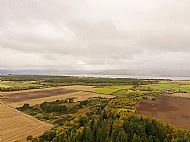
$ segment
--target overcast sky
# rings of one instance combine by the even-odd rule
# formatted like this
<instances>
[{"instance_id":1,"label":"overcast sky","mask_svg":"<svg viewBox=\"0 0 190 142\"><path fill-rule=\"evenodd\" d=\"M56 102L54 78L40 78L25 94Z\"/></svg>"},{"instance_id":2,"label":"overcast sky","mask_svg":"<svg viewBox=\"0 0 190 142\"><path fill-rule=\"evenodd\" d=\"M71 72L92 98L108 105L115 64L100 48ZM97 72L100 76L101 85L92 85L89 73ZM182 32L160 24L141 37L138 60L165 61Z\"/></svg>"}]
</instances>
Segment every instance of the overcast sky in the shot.
<instances>
[{"instance_id":1,"label":"overcast sky","mask_svg":"<svg viewBox=\"0 0 190 142\"><path fill-rule=\"evenodd\" d=\"M190 70L190 0L0 0L0 69L55 69L88 70L133 69L144 69L167 70L172 69Z\"/></svg>"}]
</instances>

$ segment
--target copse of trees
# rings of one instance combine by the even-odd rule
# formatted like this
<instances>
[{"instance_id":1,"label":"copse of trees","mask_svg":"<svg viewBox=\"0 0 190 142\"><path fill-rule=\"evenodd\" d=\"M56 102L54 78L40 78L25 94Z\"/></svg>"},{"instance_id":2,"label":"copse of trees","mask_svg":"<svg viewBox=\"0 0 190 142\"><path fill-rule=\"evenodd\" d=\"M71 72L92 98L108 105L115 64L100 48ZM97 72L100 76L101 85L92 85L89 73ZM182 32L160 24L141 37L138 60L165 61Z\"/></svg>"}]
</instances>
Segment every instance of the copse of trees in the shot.
<instances>
[{"instance_id":1,"label":"copse of trees","mask_svg":"<svg viewBox=\"0 0 190 142\"><path fill-rule=\"evenodd\" d=\"M173 127L158 120L133 114L128 114L128 115L124 117L118 116L115 118L110 118L104 119L102 115L100 115L98 119L90 119L87 117L81 117L78 121L79 124L76 128L76 123L75 126L70 127L65 131L56 135L54 131L50 131L48 134L47 132L38 139L41 142L49 141L56 142L189 142L190 140L190 136L188 132L184 130L179 130L174 127Z\"/></svg>"},{"instance_id":2,"label":"copse of trees","mask_svg":"<svg viewBox=\"0 0 190 142\"><path fill-rule=\"evenodd\" d=\"M75 132L74 136L72 137L65 137L64 133L63 136L63 141L75 141L76 137L80 142L133 142L141 142L139 141L146 142L161 142L168 141L166 142L178 141L183 138L186 138L186 140L190 140L190 136L186 131L180 132L174 128L170 126L156 120L150 118L146 118L141 116L135 115L130 115L123 118L119 118L114 120L110 120L110 121L106 120L101 117L97 120L92 121L84 127L82 132Z\"/></svg>"},{"instance_id":3,"label":"copse of trees","mask_svg":"<svg viewBox=\"0 0 190 142\"><path fill-rule=\"evenodd\" d=\"M69 76L71 77L61 77L53 78L46 80L45 81L45 82L55 84L59 84L72 85L76 84L81 85L115 85L119 84L122 85L120 84L131 85L135 85L146 84L155 83L158 81L154 80L155 81L149 80L132 79L128 78L104 78L88 77L73 77Z\"/></svg>"}]
</instances>

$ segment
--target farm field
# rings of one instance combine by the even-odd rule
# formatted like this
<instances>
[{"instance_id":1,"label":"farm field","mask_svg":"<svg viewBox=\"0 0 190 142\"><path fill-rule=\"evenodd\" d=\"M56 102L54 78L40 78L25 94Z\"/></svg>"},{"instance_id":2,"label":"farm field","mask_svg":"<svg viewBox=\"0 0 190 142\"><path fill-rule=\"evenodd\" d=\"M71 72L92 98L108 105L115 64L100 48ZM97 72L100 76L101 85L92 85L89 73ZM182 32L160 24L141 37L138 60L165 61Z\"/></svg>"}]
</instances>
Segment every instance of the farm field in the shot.
<instances>
[{"instance_id":1,"label":"farm field","mask_svg":"<svg viewBox=\"0 0 190 142\"><path fill-rule=\"evenodd\" d=\"M38 136L44 133L44 131L48 130L52 128L52 125L49 124L38 120L21 112L14 109L3 104L0 104L0 142L12 142L18 140L20 140L20 142L24 142L26 141L26 137L31 134L37 136Z\"/></svg>"},{"instance_id":2,"label":"farm field","mask_svg":"<svg viewBox=\"0 0 190 142\"><path fill-rule=\"evenodd\" d=\"M39 85L35 82L37 81L0 81L0 87L6 87L4 88L15 87L26 87L33 86L37 86Z\"/></svg>"},{"instance_id":3,"label":"farm field","mask_svg":"<svg viewBox=\"0 0 190 142\"><path fill-rule=\"evenodd\" d=\"M190 80L173 80L169 82L172 83L185 85L190 85Z\"/></svg>"},{"instance_id":4,"label":"farm field","mask_svg":"<svg viewBox=\"0 0 190 142\"><path fill-rule=\"evenodd\" d=\"M138 104L137 108L137 112L140 114L146 115L150 115L172 124L180 128L182 128L190 130L190 109L189 111L190 105L190 98L178 97L160 96L158 97L157 97L156 101L147 100L143 100Z\"/></svg>"},{"instance_id":5,"label":"farm field","mask_svg":"<svg viewBox=\"0 0 190 142\"><path fill-rule=\"evenodd\" d=\"M4 96L7 98L2 101L11 102L17 102L24 101L32 99L43 98L45 97L56 96L70 93L77 92L77 90L72 90L60 88L60 89L44 90L37 91L27 92L11 93Z\"/></svg>"},{"instance_id":6,"label":"farm field","mask_svg":"<svg viewBox=\"0 0 190 142\"><path fill-rule=\"evenodd\" d=\"M90 91L93 91L91 92L106 94L112 94L116 92L124 89L129 89L133 87L131 86L108 86L104 87L96 88Z\"/></svg>"},{"instance_id":7,"label":"farm field","mask_svg":"<svg viewBox=\"0 0 190 142\"><path fill-rule=\"evenodd\" d=\"M170 96L175 97L181 97L190 98L190 93L174 93Z\"/></svg>"},{"instance_id":8,"label":"farm field","mask_svg":"<svg viewBox=\"0 0 190 142\"><path fill-rule=\"evenodd\" d=\"M62 88L74 90L85 91L89 91L93 90L95 86L91 86L79 85L72 85L68 86L65 86Z\"/></svg>"},{"instance_id":9,"label":"farm field","mask_svg":"<svg viewBox=\"0 0 190 142\"><path fill-rule=\"evenodd\" d=\"M69 85L65 86L58 86L54 87L50 86L46 88L35 89L23 90L16 91L4 92L0 92L6 94L12 93L11 94L14 92L26 92L41 91L47 90L62 89L76 90L81 91L90 91L94 89L96 87L94 86L80 85Z\"/></svg>"},{"instance_id":10,"label":"farm field","mask_svg":"<svg viewBox=\"0 0 190 142\"><path fill-rule=\"evenodd\" d=\"M88 92L78 91L80 92L69 93L60 95L56 95L48 97L46 97L35 99L31 99L23 101L8 102L4 102L7 104L12 107L14 107L14 108L23 106L24 104L28 104L33 105L40 104L44 102L50 102L58 100L63 100L69 98L75 98L75 101L82 101L86 100L90 98L97 97L109 98L113 98L116 96L110 95L98 94L96 93Z\"/></svg>"},{"instance_id":11,"label":"farm field","mask_svg":"<svg viewBox=\"0 0 190 142\"><path fill-rule=\"evenodd\" d=\"M13 91L4 92L0 92L0 95L5 95L5 96L10 94L19 93L26 93L40 91L47 91L57 89L64 89L65 86L59 86L57 87L50 87L46 88L32 89L25 90ZM65 89L67 89L66 87Z\"/></svg>"},{"instance_id":12,"label":"farm field","mask_svg":"<svg viewBox=\"0 0 190 142\"><path fill-rule=\"evenodd\" d=\"M0 87L2 87L6 88L11 87L5 84L0 82Z\"/></svg>"},{"instance_id":13,"label":"farm field","mask_svg":"<svg viewBox=\"0 0 190 142\"><path fill-rule=\"evenodd\" d=\"M75 98L75 101L82 101L88 99L88 98L97 97L113 98L116 96L110 95L106 95L98 93L91 92L89 91L93 89L93 86L85 86L79 85L76 85L72 86L68 86L56 87L40 89L28 90L22 91L18 91L3 93L0 94L1 98L1 101L15 108L18 107L22 106L26 103L33 105L42 103L46 101L51 102L49 101L53 101L70 98Z\"/></svg>"},{"instance_id":14,"label":"farm field","mask_svg":"<svg viewBox=\"0 0 190 142\"><path fill-rule=\"evenodd\" d=\"M181 90L179 91L190 93L190 85L186 84L188 85L177 84L175 83L165 82L161 82L157 84L155 84L143 85L138 88L138 89L142 90L147 89L151 89L157 91L168 90L172 90L176 91Z\"/></svg>"}]
</instances>

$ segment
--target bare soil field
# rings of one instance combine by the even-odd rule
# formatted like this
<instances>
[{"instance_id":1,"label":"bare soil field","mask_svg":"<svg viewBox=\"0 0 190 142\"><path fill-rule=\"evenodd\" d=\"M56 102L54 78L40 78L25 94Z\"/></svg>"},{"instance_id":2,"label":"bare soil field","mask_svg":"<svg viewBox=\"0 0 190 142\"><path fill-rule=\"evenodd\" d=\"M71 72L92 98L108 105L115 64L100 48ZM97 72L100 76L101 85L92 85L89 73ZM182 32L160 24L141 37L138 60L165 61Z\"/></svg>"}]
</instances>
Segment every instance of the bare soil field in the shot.
<instances>
[{"instance_id":1,"label":"bare soil field","mask_svg":"<svg viewBox=\"0 0 190 142\"><path fill-rule=\"evenodd\" d=\"M160 96L159 96L156 101L144 100L143 100L138 104L137 108L137 112L141 114L151 115L152 116L160 119L176 126L180 128L184 128L185 129L190 130L190 100L189 98L181 97Z\"/></svg>"},{"instance_id":2,"label":"bare soil field","mask_svg":"<svg viewBox=\"0 0 190 142\"><path fill-rule=\"evenodd\" d=\"M64 86L60 86L58 87L54 87L46 88L34 89L26 90L14 91L4 92L0 92L0 95L7 95L15 93L22 93L31 92L40 91L49 90L60 89L64 88Z\"/></svg>"},{"instance_id":3,"label":"bare soil field","mask_svg":"<svg viewBox=\"0 0 190 142\"><path fill-rule=\"evenodd\" d=\"M184 85L182 84L186 85L189 85L190 84L190 80L174 80L170 81L172 83L181 84Z\"/></svg>"},{"instance_id":4,"label":"bare soil field","mask_svg":"<svg viewBox=\"0 0 190 142\"><path fill-rule=\"evenodd\" d=\"M7 99L3 99L3 101L10 102L19 102L28 100L33 99L48 97L52 96L56 96L60 95L67 94L75 92L79 92L76 90L72 90L60 88L58 89L46 90L34 91L30 92L26 92L10 93L5 95L5 98Z\"/></svg>"},{"instance_id":5,"label":"bare soil field","mask_svg":"<svg viewBox=\"0 0 190 142\"><path fill-rule=\"evenodd\" d=\"M79 92L72 93L61 95L54 96L41 98L36 99L32 99L24 101L16 102L5 102L12 107L14 107L14 108L23 106L26 103L32 105L40 104L46 101L47 102L49 102L59 100L70 98L74 98L72 97L76 98L75 101L81 101L85 100L89 98L96 97L112 98L116 97L112 95L106 95L94 93L88 92L79 91Z\"/></svg>"},{"instance_id":6,"label":"bare soil field","mask_svg":"<svg viewBox=\"0 0 190 142\"><path fill-rule=\"evenodd\" d=\"M72 85L68 86L62 86L54 87L46 88L36 89L24 90L18 91L4 92L0 92L0 95L5 95L3 96L15 93L21 93L32 92L41 91L48 90L63 89L75 90L82 91L90 91L94 89L95 87L96 86L92 86L78 85Z\"/></svg>"},{"instance_id":7,"label":"bare soil field","mask_svg":"<svg viewBox=\"0 0 190 142\"><path fill-rule=\"evenodd\" d=\"M0 142L12 142L18 140L20 140L20 142L24 142L26 141L26 137L29 135L39 136L39 135L43 134L43 132L52 128L52 125L46 123L38 120L21 112L6 105L2 104L0 104Z\"/></svg>"}]
</instances>

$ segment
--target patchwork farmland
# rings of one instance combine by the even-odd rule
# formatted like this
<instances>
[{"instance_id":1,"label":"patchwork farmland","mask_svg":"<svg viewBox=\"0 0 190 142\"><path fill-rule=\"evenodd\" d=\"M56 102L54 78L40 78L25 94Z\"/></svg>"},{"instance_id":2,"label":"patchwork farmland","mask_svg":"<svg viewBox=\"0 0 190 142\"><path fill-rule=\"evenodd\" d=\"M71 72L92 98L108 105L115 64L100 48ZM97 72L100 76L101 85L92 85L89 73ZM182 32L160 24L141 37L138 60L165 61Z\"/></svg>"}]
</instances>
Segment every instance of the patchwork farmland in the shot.
<instances>
[{"instance_id":1,"label":"patchwork farmland","mask_svg":"<svg viewBox=\"0 0 190 142\"><path fill-rule=\"evenodd\" d=\"M44 102L48 102L52 101L61 100L69 98L75 98L75 101L82 101L90 98L97 97L109 98L113 98L116 96L96 93L91 90L94 90L93 86L83 86L77 85L75 86L71 86L59 87L42 89L30 90L13 92L5 93L1 93L0 96L2 100L2 102L6 104L15 108L18 107L22 106L27 103L28 104L32 105L39 104Z\"/></svg>"},{"instance_id":2,"label":"patchwork farmland","mask_svg":"<svg viewBox=\"0 0 190 142\"><path fill-rule=\"evenodd\" d=\"M137 128L123 131L122 129L123 136L127 135L123 141L132 141L137 135L143 141L151 141L155 138L161 141L166 140L178 140L183 137L190 138L189 129L189 125L185 125L190 121L189 119L190 115L188 109L189 107L187 98L190 92L190 84L178 83L165 80L146 80L124 79L83 78L68 77L38 76L33 76L23 76L19 78L16 76L7 76L8 78L1 85L0 99L1 103L0 110L0 142L12 142L14 141L25 142L27 138L32 141L40 142L41 141L74 141L76 138L81 139L85 134L88 139L95 138L90 126L94 123L98 128L97 132L101 132L103 127L104 130L108 130L114 128L111 135L98 136L97 138L106 136L106 139L113 140L116 138L113 133L119 130L119 126L126 125L136 125ZM154 131L144 133L142 138L138 130L138 126L144 129L143 131L148 129L152 124L159 127L155 129L164 132L162 136L158 135L155 136ZM186 130L179 129L156 119L142 115L135 113L146 114L159 118L180 128L185 128ZM40 85L36 87L27 86L22 88L21 83L25 83L19 80L26 80L29 84ZM120 123L122 118L127 119L131 119L135 121L128 121L120 125L114 125ZM165 96L169 96L175 99L167 99L164 102L161 98ZM177 100L176 97L181 97L182 100ZM95 139L92 141L99 141L99 139ZM133 130L131 137L127 137L131 134ZM142 124L138 122L142 120ZM82 129L87 126L87 129ZM30 81L32 77L34 80ZM151 125L145 125L150 123Z\"/></svg>"}]
</instances>

